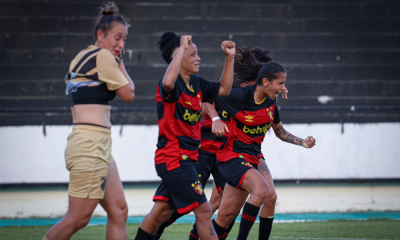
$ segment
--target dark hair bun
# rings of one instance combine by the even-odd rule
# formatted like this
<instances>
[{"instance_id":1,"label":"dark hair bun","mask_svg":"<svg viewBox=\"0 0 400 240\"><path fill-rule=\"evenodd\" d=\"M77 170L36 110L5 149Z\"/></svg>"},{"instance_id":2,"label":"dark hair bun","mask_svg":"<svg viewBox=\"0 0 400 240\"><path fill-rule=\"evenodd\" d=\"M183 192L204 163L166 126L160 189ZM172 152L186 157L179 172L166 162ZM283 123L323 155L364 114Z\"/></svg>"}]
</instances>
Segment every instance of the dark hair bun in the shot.
<instances>
[{"instance_id":1,"label":"dark hair bun","mask_svg":"<svg viewBox=\"0 0 400 240\"><path fill-rule=\"evenodd\" d=\"M166 32L161 36L161 40L157 43L157 45L162 53L162 56L165 61L169 64L172 60L172 54L175 48L180 46L180 36L178 36L173 32Z\"/></svg>"},{"instance_id":2,"label":"dark hair bun","mask_svg":"<svg viewBox=\"0 0 400 240\"><path fill-rule=\"evenodd\" d=\"M100 8L101 10L101 14L103 15L107 15L118 14L119 9L116 6L114 2L108 2L107 4Z\"/></svg>"},{"instance_id":3,"label":"dark hair bun","mask_svg":"<svg viewBox=\"0 0 400 240\"><path fill-rule=\"evenodd\" d=\"M253 49L253 53L255 58L256 58L257 61L265 63L268 62L272 61L272 59L269 55L268 56L269 52L258 47L257 47Z\"/></svg>"}]
</instances>

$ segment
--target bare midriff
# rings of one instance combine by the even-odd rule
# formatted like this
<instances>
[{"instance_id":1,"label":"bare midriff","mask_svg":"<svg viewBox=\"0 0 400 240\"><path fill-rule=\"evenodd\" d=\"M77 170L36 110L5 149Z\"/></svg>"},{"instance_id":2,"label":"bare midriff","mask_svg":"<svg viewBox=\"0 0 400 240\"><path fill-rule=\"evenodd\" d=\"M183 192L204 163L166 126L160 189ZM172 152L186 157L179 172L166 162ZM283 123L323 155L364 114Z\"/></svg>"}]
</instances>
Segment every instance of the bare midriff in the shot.
<instances>
[{"instance_id":1,"label":"bare midriff","mask_svg":"<svg viewBox=\"0 0 400 240\"><path fill-rule=\"evenodd\" d=\"M110 116L110 106L108 105L92 104L80 104L78 105L74 105L71 109L73 121L74 124L92 124L101 126L109 128L111 127Z\"/></svg>"}]
</instances>

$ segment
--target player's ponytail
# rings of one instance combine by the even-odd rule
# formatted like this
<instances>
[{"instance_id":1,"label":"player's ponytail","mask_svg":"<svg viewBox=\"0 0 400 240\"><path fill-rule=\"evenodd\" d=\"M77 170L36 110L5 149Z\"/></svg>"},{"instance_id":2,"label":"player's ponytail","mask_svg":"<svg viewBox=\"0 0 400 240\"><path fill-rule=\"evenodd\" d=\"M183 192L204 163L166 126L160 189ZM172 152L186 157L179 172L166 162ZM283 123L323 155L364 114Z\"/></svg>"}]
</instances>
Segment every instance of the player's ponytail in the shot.
<instances>
[{"instance_id":1,"label":"player's ponytail","mask_svg":"<svg viewBox=\"0 0 400 240\"><path fill-rule=\"evenodd\" d=\"M166 32L161 36L161 40L157 43L157 45L162 53L162 56L165 62L169 63L168 64L172 61L173 57L173 54L176 48L177 49L180 45L180 36L178 36L173 32Z\"/></svg>"},{"instance_id":2,"label":"player's ponytail","mask_svg":"<svg viewBox=\"0 0 400 240\"><path fill-rule=\"evenodd\" d=\"M233 86L237 87L241 85L242 83L246 83L254 81L257 79L258 73L260 69L263 65L263 63L258 62L251 48L247 46L243 46L245 47L238 47L236 48L236 52L234 66L234 75Z\"/></svg>"}]
</instances>

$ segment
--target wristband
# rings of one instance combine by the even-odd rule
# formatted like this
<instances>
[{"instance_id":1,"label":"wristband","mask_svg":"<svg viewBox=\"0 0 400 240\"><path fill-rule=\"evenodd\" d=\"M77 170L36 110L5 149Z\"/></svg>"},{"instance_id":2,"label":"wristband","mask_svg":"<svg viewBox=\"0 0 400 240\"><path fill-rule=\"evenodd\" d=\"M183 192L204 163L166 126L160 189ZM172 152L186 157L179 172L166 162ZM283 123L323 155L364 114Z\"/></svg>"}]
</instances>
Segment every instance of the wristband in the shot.
<instances>
[{"instance_id":1,"label":"wristband","mask_svg":"<svg viewBox=\"0 0 400 240\"><path fill-rule=\"evenodd\" d=\"M212 122L217 121L215 120L220 120L220 119L217 115L217 117L212 118Z\"/></svg>"}]
</instances>

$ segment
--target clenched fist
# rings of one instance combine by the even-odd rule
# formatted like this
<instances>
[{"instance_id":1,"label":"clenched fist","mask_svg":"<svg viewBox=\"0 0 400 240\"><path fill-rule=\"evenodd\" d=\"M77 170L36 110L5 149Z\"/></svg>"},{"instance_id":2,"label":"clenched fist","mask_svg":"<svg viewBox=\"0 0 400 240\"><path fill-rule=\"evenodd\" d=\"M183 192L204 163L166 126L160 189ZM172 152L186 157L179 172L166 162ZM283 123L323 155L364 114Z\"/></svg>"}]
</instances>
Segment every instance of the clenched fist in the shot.
<instances>
[{"instance_id":1,"label":"clenched fist","mask_svg":"<svg viewBox=\"0 0 400 240\"><path fill-rule=\"evenodd\" d=\"M190 35L183 35L182 37L181 35L180 42L180 46L184 48L186 50L188 47L192 42L192 36Z\"/></svg>"},{"instance_id":2,"label":"clenched fist","mask_svg":"<svg viewBox=\"0 0 400 240\"><path fill-rule=\"evenodd\" d=\"M311 148L315 146L316 142L316 140L311 136L307 137L306 139L302 140L301 145L306 148Z\"/></svg>"},{"instance_id":3,"label":"clenched fist","mask_svg":"<svg viewBox=\"0 0 400 240\"><path fill-rule=\"evenodd\" d=\"M221 45L221 47L224 52L226 56L235 56L235 42L231 41L223 41Z\"/></svg>"}]
</instances>

